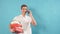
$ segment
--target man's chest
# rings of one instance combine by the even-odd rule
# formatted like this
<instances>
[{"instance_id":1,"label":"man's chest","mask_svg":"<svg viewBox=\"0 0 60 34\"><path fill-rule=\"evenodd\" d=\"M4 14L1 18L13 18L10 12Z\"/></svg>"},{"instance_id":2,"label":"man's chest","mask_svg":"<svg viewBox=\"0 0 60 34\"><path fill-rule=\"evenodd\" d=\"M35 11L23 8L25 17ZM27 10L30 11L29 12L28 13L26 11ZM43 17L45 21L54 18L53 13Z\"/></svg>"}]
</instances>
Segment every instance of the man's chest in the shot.
<instances>
[{"instance_id":1,"label":"man's chest","mask_svg":"<svg viewBox=\"0 0 60 34\"><path fill-rule=\"evenodd\" d=\"M32 21L31 20L29 17L21 17L20 20L20 22L28 23Z\"/></svg>"}]
</instances>

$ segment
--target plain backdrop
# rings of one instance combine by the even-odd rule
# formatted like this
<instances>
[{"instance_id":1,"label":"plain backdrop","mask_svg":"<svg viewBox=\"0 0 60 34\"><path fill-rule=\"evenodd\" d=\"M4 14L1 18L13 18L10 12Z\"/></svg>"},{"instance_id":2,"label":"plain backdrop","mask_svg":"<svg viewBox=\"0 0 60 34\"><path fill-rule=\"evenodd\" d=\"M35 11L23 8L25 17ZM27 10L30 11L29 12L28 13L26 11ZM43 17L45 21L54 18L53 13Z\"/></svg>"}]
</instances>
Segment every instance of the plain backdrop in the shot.
<instances>
[{"instance_id":1,"label":"plain backdrop","mask_svg":"<svg viewBox=\"0 0 60 34\"><path fill-rule=\"evenodd\" d=\"M0 0L0 34L12 34L9 29L9 25L13 18L16 16L21 14L21 7L19 7L23 4L27 4L29 8L32 12L33 15L37 22L37 26L30 25L32 26L32 33L35 34L60 34L60 0Z\"/></svg>"}]
</instances>

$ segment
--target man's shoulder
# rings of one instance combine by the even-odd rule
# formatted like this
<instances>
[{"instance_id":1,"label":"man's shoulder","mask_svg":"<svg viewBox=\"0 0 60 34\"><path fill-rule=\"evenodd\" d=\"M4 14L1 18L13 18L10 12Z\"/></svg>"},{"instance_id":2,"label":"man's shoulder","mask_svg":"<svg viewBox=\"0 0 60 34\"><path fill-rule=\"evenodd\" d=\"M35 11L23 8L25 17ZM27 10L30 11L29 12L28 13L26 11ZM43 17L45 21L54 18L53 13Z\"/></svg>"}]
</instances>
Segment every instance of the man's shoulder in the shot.
<instances>
[{"instance_id":1,"label":"man's shoulder","mask_svg":"<svg viewBox=\"0 0 60 34\"><path fill-rule=\"evenodd\" d=\"M21 15L16 15L18 16L14 16L17 17L21 17Z\"/></svg>"},{"instance_id":2,"label":"man's shoulder","mask_svg":"<svg viewBox=\"0 0 60 34\"><path fill-rule=\"evenodd\" d=\"M20 18L21 16L22 15L18 15L13 18Z\"/></svg>"},{"instance_id":3,"label":"man's shoulder","mask_svg":"<svg viewBox=\"0 0 60 34\"><path fill-rule=\"evenodd\" d=\"M26 15L27 18L32 18L30 16Z\"/></svg>"}]
</instances>

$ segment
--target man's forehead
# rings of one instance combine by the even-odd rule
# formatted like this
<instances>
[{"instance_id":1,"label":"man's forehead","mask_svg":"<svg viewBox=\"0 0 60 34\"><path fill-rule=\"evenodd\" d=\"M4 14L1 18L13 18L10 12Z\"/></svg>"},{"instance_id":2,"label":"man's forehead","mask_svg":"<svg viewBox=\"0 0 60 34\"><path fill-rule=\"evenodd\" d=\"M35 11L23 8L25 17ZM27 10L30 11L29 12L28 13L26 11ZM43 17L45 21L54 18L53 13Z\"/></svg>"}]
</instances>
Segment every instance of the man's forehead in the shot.
<instances>
[{"instance_id":1,"label":"man's forehead","mask_svg":"<svg viewBox=\"0 0 60 34\"><path fill-rule=\"evenodd\" d=\"M24 7L22 8L26 8L28 7Z\"/></svg>"}]
</instances>

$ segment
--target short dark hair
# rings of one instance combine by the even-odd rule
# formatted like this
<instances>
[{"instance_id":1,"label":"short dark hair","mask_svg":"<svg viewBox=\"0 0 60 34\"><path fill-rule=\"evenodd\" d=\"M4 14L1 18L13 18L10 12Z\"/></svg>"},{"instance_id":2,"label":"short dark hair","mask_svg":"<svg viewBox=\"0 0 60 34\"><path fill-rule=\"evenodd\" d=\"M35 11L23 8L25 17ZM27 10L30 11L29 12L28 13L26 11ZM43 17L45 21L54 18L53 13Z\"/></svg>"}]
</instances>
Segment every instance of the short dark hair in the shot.
<instances>
[{"instance_id":1,"label":"short dark hair","mask_svg":"<svg viewBox=\"0 0 60 34\"><path fill-rule=\"evenodd\" d=\"M24 4L22 6L21 4L21 9L24 7L28 7L26 6L28 5Z\"/></svg>"}]
</instances>

